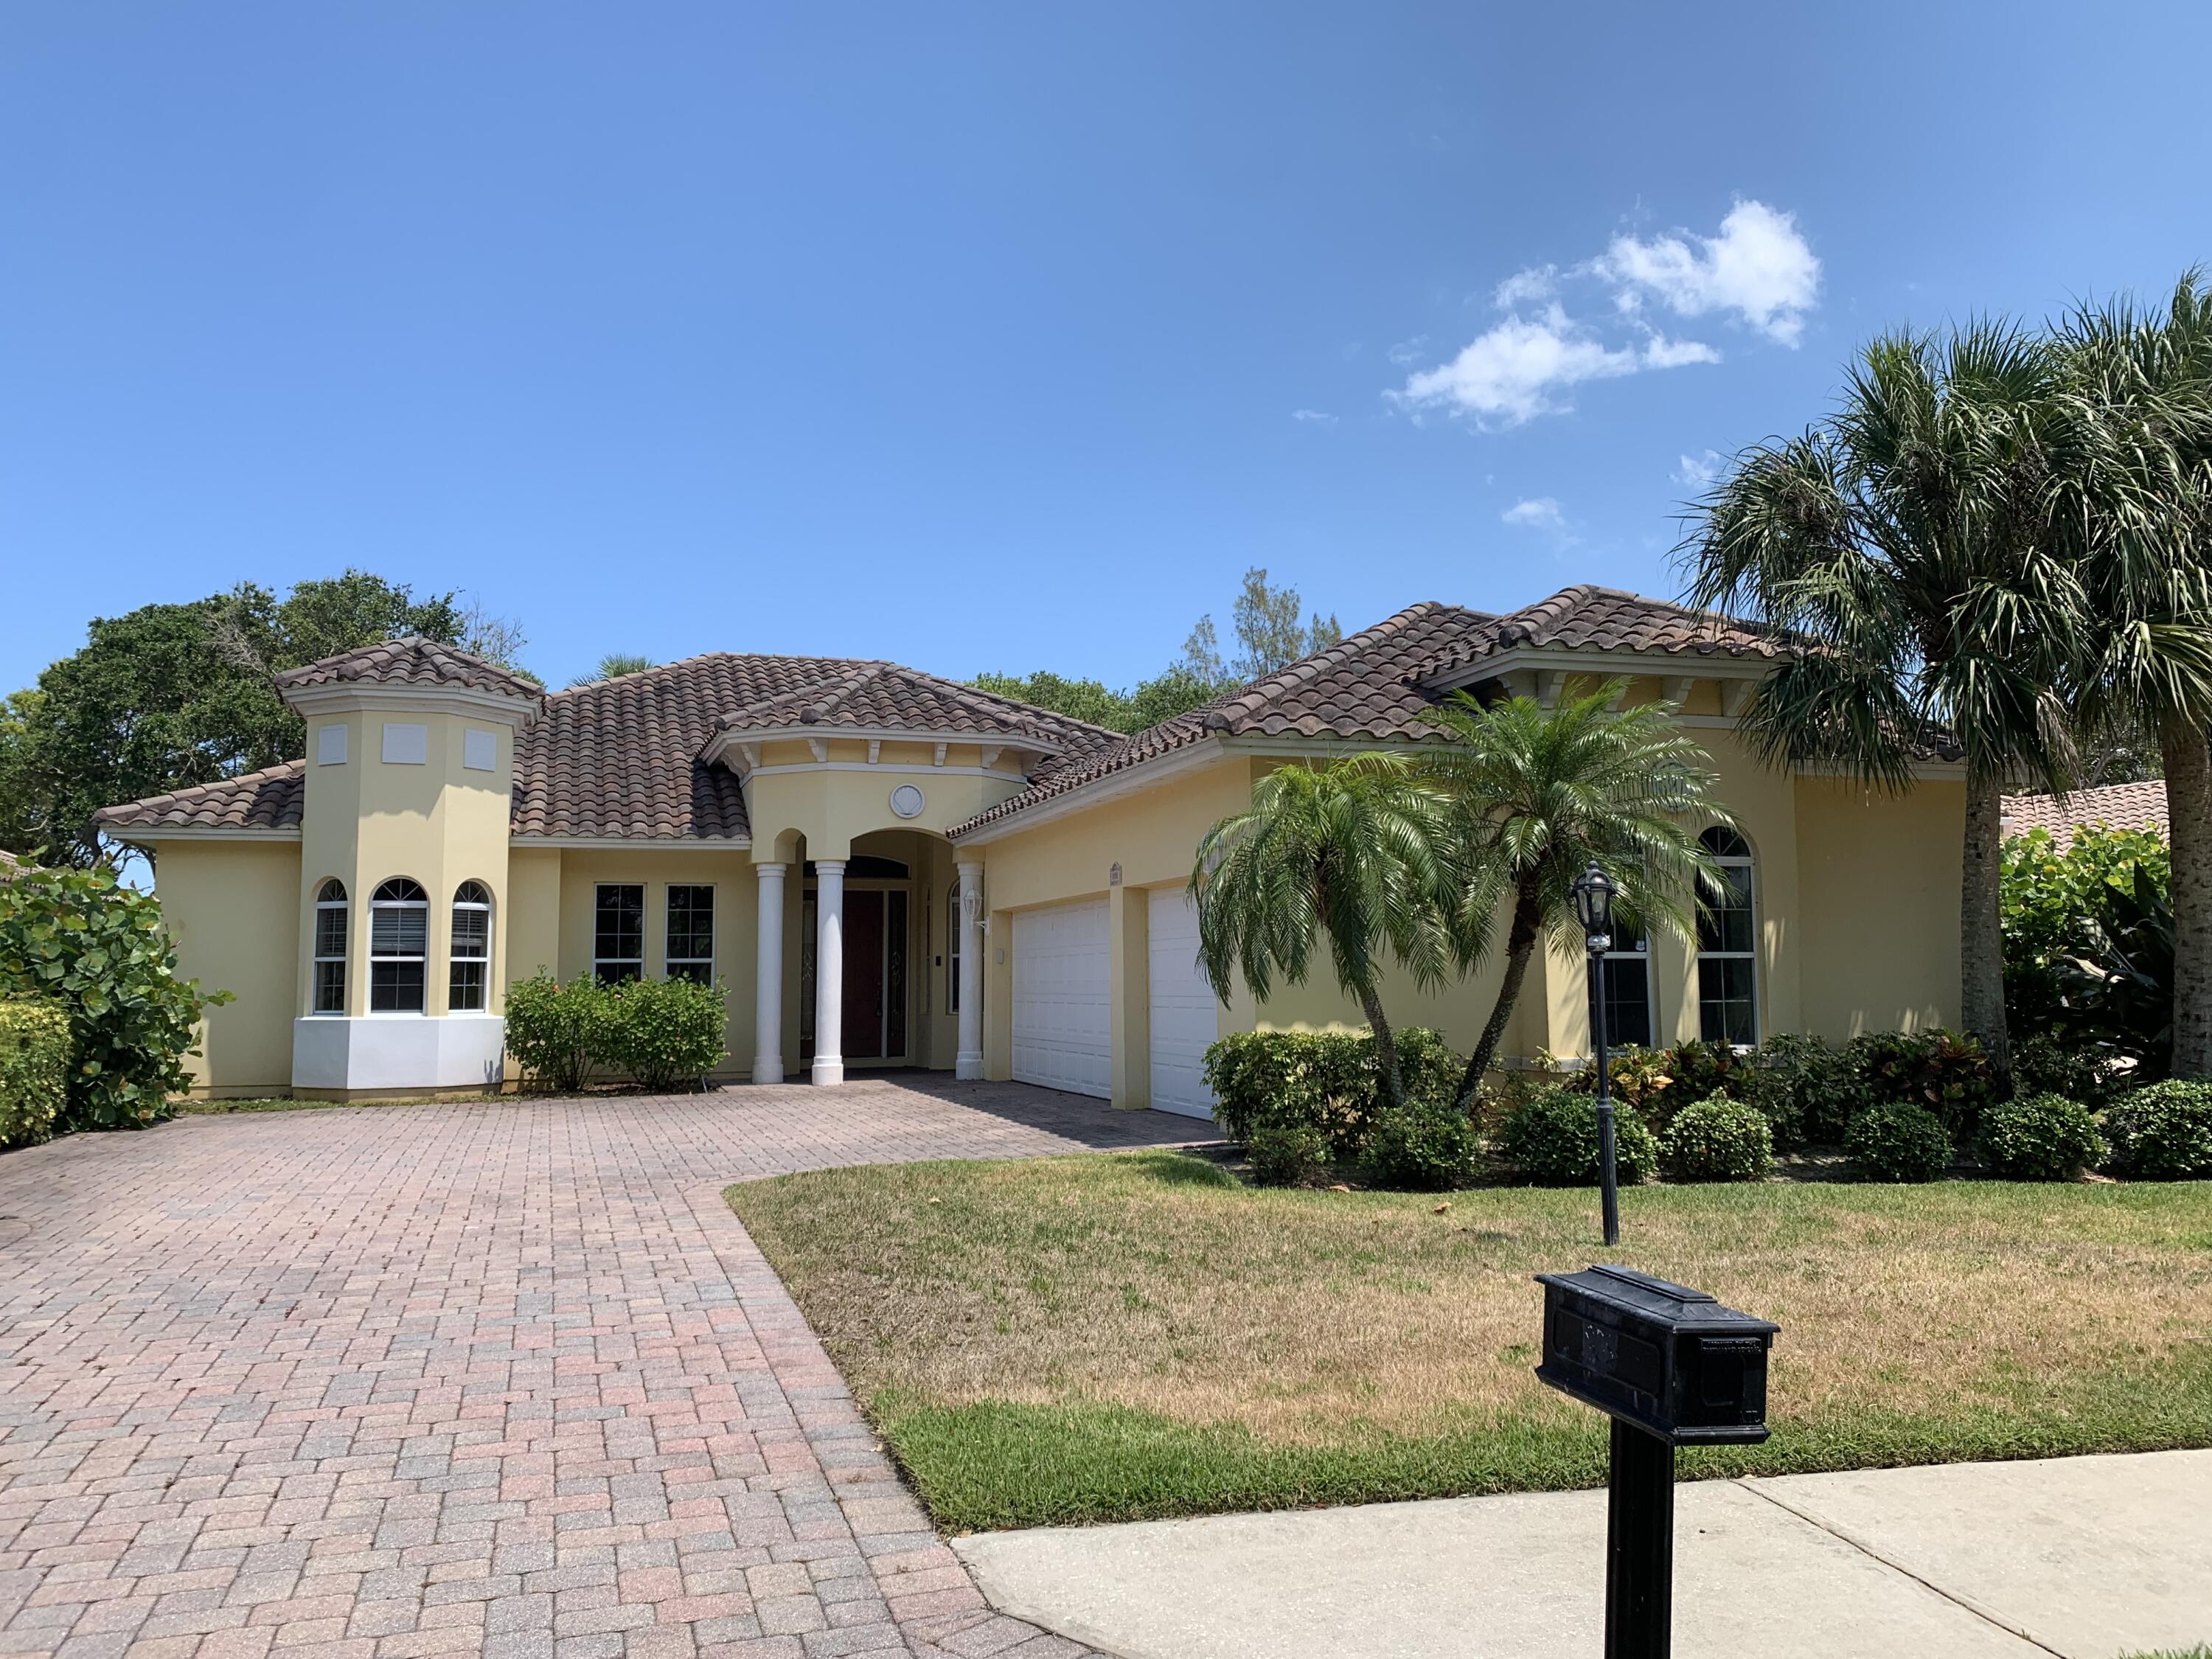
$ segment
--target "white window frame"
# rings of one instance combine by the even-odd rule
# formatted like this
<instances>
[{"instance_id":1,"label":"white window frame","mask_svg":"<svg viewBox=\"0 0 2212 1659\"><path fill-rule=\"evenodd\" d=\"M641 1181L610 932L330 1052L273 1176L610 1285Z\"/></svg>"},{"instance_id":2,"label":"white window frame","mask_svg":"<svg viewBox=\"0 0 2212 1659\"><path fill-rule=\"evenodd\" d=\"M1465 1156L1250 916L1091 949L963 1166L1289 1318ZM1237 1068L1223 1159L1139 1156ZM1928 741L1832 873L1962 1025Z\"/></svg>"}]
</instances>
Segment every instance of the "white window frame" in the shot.
<instances>
[{"instance_id":1,"label":"white window frame","mask_svg":"<svg viewBox=\"0 0 2212 1659\"><path fill-rule=\"evenodd\" d=\"M428 1013L428 899L426 889L409 877L393 877L379 884L373 891L369 904L370 928L369 948L370 980L369 988L369 1013L400 1017L418 1017ZM379 913L398 913L410 911L421 913L423 948L421 954L381 953L378 951L377 922ZM380 966L402 966L410 963L420 966L420 1006L377 1008L376 969ZM383 897L386 890L403 884L412 889L416 896Z\"/></svg>"},{"instance_id":2,"label":"white window frame","mask_svg":"<svg viewBox=\"0 0 2212 1659\"><path fill-rule=\"evenodd\" d=\"M492 902L489 884L472 878L458 884L451 905L454 924L448 944L448 1012L481 1013L488 1009L492 932ZM464 954L459 918L464 911L483 917L480 953ZM480 968L471 1001L464 1001L459 971L464 965ZM464 897L473 891L482 897Z\"/></svg>"},{"instance_id":3,"label":"white window frame","mask_svg":"<svg viewBox=\"0 0 2212 1659\"><path fill-rule=\"evenodd\" d=\"M594 979L604 984L621 983L645 977L646 884L639 882L610 882L594 884L593 946L592 971ZM637 952L636 956L605 957L599 955L600 935L599 917L605 907L604 896L611 890L633 890L638 894L637 915ZM635 967L635 972L619 980L609 980L603 970L609 967Z\"/></svg>"},{"instance_id":4,"label":"white window frame","mask_svg":"<svg viewBox=\"0 0 2212 1659\"><path fill-rule=\"evenodd\" d=\"M1722 854L1707 846L1717 863L1728 872L1741 871L1750 942L1748 950L1709 950L1698 940L1696 991L1698 1015L1698 1036L1709 1042L1731 1042L1724 1036L1706 1036L1705 1017L1707 1001L1704 983L1704 963L1739 961L1749 963L1751 1028L1748 1042L1732 1043L1740 1049L1753 1047L1758 1043L1761 1028L1762 1000L1759 954L1759 933L1756 855L1747 836L1725 826L1715 826L1700 836L1701 845L1707 837L1725 833L1744 849L1741 853Z\"/></svg>"},{"instance_id":5,"label":"white window frame","mask_svg":"<svg viewBox=\"0 0 2212 1659\"><path fill-rule=\"evenodd\" d=\"M321 1017L342 1017L347 1013L350 909L350 901L343 883L333 877L318 885L315 912L310 994L311 1014ZM323 968L333 964L337 967L335 1006L325 1006ZM337 951L335 954L325 953L324 921L327 912L337 918Z\"/></svg>"},{"instance_id":6,"label":"white window frame","mask_svg":"<svg viewBox=\"0 0 2212 1659\"><path fill-rule=\"evenodd\" d=\"M703 966L706 970L702 982L712 985L715 978L715 951L719 945L718 910L715 883L665 883L664 896L664 978L678 978L677 969ZM706 911L709 953L704 957L691 956L681 957L674 955L673 898L678 889L691 892L704 891L708 896Z\"/></svg>"}]
</instances>

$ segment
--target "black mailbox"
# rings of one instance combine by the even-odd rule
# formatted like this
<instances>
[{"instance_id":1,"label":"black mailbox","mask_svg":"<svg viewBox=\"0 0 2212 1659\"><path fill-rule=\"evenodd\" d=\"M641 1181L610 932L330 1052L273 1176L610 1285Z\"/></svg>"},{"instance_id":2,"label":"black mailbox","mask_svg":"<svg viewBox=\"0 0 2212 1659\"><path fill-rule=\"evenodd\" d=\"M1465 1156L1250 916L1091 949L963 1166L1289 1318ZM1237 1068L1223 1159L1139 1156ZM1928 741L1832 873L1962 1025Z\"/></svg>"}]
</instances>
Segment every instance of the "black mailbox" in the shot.
<instances>
[{"instance_id":1,"label":"black mailbox","mask_svg":"<svg viewBox=\"0 0 2212 1659\"><path fill-rule=\"evenodd\" d=\"M1547 1291L1540 1380L1672 1445L1764 1442L1770 1433L1765 1420L1768 1352L1778 1325L1724 1306L1705 1293L1629 1269L1595 1265L1578 1273L1538 1275Z\"/></svg>"}]
</instances>

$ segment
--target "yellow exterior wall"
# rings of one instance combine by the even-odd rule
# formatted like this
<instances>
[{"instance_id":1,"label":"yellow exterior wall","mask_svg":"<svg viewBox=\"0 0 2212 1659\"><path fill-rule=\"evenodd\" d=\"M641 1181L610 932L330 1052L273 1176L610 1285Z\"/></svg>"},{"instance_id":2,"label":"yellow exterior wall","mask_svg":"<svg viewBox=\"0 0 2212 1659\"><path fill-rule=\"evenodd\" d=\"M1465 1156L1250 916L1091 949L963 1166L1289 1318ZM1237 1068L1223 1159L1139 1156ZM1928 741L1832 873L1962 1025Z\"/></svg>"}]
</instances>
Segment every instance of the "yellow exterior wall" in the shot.
<instances>
[{"instance_id":1,"label":"yellow exterior wall","mask_svg":"<svg viewBox=\"0 0 2212 1659\"><path fill-rule=\"evenodd\" d=\"M1966 790L1960 781L1924 781L1904 796L1883 796L1838 781L1801 778L1796 784L1802 866L1803 944L1797 953L1804 991L1804 1029L1834 1040L1864 1032L1955 1024L1959 1017L1960 980L1960 904Z\"/></svg>"},{"instance_id":2,"label":"yellow exterior wall","mask_svg":"<svg viewBox=\"0 0 2212 1659\"><path fill-rule=\"evenodd\" d=\"M428 895L429 947L426 1012L435 1017L447 1011L448 985L442 967L449 955L453 896L462 881L483 881L492 893L492 951L486 1013L501 1013L510 969L507 957L513 730L495 719L398 704L309 719L293 1009L302 1016L310 1010L315 896L327 878L344 882L349 903L348 1014L368 1013L368 901L377 886L394 877L412 878ZM421 724L428 729L425 763L386 763L380 758L385 723ZM466 729L495 732L498 763L492 771L469 770L463 764ZM333 723L348 726L347 760L325 766L316 760L320 727Z\"/></svg>"},{"instance_id":3,"label":"yellow exterior wall","mask_svg":"<svg viewBox=\"0 0 2212 1659\"><path fill-rule=\"evenodd\" d=\"M228 991L235 1000L205 1012L200 1028L201 1054L187 1059L196 1096L247 1097L288 1093L292 1073L292 1012L296 970L301 849L297 842L179 840L163 842L155 860L155 891L184 975L198 981L204 992Z\"/></svg>"}]
</instances>

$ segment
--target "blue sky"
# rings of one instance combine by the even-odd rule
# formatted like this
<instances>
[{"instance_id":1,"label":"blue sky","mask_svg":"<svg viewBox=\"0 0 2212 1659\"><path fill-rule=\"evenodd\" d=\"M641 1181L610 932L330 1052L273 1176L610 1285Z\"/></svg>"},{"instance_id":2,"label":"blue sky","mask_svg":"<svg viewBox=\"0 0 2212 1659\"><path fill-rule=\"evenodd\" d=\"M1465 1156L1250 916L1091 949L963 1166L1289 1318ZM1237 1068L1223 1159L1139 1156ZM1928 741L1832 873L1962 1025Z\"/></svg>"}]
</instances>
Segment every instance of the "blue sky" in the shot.
<instances>
[{"instance_id":1,"label":"blue sky","mask_svg":"<svg viewBox=\"0 0 2212 1659\"><path fill-rule=\"evenodd\" d=\"M2160 288L2212 249L2201 80L2212 8L2108 6L786 6L682 3L75 4L24 2L0 13L0 679L12 688L80 642L86 617L256 580L275 586L353 565L475 595L525 624L530 665L557 684L611 648L668 658L714 648L884 656L952 675L1045 666L1127 684L1174 657L1197 612L1224 614L1242 570L1260 563L1356 627L1421 597L1506 608L1582 579L1671 593L1674 515L1699 464L1820 413L1852 347L1877 328L1998 309L2043 315L2093 291Z\"/></svg>"}]
</instances>

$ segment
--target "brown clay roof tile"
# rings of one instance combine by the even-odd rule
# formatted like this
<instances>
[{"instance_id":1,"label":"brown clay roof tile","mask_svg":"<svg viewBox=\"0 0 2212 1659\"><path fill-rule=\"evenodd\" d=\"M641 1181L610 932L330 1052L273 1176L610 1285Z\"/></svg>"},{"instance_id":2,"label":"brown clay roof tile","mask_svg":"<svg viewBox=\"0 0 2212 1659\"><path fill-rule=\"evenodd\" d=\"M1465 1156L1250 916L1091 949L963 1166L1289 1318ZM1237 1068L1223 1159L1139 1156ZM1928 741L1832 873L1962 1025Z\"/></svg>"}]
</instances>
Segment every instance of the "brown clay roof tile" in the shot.
<instances>
[{"instance_id":1,"label":"brown clay roof tile","mask_svg":"<svg viewBox=\"0 0 2212 1659\"><path fill-rule=\"evenodd\" d=\"M487 661L427 638L410 636L378 642L280 672L274 677L280 691L337 684L395 684L423 686L456 686L538 701L545 696L542 688Z\"/></svg>"},{"instance_id":2,"label":"brown clay roof tile","mask_svg":"<svg viewBox=\"0 0 2212 1659\"><path fill-rule=\"evenodd\" d=\"M2068 841L2074 828L2096 824L2123 830L2149 830L2164 836L2168 828L2168 807L2164 780L2150 781L2078 790L2063 799L2047 794L2006 796L2003 800L2001 823L2005 836L2024 835L2035 829L2048 830L2056 840Z\"/></svg>"}]
</instances>

